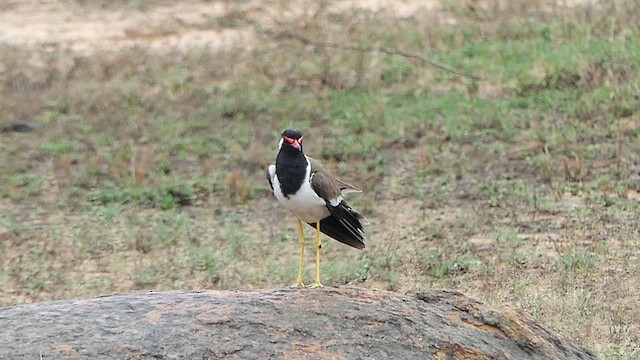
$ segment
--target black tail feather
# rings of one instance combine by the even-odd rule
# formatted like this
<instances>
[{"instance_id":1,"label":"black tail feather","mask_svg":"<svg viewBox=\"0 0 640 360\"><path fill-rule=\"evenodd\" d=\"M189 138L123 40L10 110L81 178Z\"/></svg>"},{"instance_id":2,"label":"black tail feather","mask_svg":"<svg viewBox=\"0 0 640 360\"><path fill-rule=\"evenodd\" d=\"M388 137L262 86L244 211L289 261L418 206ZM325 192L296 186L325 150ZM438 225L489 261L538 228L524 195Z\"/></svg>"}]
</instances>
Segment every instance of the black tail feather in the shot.
<instances>
[{"instance_id":1,"label":"black tail feather","mask_svg":"<svg viewBox=\"0 0 640 360\"><path fill-rule=\"evenodd\" d=\"M334 207L329 205L330 215L320 221L320 231L330 237L354 248L361 249L365 248L363 227L360 221L362 216L350 208L343 200L339 205ZM315 228L315 223L308 223Z\"/></svg>"}]
</instances>

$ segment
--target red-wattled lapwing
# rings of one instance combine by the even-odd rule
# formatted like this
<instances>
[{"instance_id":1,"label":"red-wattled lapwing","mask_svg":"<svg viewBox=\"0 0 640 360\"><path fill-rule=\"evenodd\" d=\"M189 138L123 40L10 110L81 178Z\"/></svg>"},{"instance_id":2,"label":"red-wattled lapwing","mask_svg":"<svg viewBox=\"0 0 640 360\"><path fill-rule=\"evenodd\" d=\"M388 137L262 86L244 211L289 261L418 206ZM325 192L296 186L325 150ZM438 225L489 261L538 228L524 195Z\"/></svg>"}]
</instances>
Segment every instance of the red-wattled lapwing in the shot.
<instances>
[{"instance_id":1,"label":"red-wattled lapwing","mask_svg":"<svg viewBox=\"0 0 640 360\"><path fill-rule=\"evenodd\" d=\"M356 188L336 178L317 161L305 155L302 148L303 135L300 131L289 129L282 133L275 165L270 165L267 170L267 176L274 194L281 205L296 216L301 246L298 275L294 287L303 287L302 272L305 238L302 226L303 221L316 228L316 281L310 287L321 287L320 272L320 251L321 245L320 232L345 244L360 249L365 248L363 227L360 221L362 216L350 208L342 197L342 191L361 191Z\"/></svg>"}]
</instances>

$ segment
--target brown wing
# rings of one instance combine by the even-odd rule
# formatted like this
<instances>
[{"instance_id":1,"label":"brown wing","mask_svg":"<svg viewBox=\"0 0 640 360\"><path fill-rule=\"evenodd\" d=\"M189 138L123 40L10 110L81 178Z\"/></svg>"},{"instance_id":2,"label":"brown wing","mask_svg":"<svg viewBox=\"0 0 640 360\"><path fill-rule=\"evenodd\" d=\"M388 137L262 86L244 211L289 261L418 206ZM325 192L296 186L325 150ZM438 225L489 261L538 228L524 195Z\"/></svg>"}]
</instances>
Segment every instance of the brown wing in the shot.
<instances>
[{"instance_id":1,"label":"brown wing","mask_svg":"<svg viewBox=\"0 0 640 360\"><path fill-rule=\"evenodd\" d=\"M316 160L309 158L311 165L311 186L318 196L322 197L326 202L326 206L329 211L330 215L320 221L320 231L329 236L343 243L356 248L361 249L365 248L363 227L360 221L361 215L352 209L341 196L341 190L346 184L348 188L352 188L349 184L341 182L333 177L333 175L329 172ZM311 223L308 224L315 227L315 224Z\"/></svg>"},{"instance_id":2,"label":"brown wing","mask_svg":"<svg viewBox=\"0 0 640 360\"><path fill-rule=\"evenodd\" d=\"M351 192L360 193L363 191L362 190L348 183L336 178L336 182L337 182L340 189L343 193L349 193Z\"/></svg>"},{"instance_id":3,"label":"brown wing","mask_svg":"<svg viewBox=\"0 0 640 360\"><path fill-rule=\"evenodd\" d=\"M337 181L330 172L323 167L319 162L312 158L308 158L311 164L311 186L318 196L328 202L335 204L335 202L341 195L341 189Z\"/></svg>"}]
</instances>

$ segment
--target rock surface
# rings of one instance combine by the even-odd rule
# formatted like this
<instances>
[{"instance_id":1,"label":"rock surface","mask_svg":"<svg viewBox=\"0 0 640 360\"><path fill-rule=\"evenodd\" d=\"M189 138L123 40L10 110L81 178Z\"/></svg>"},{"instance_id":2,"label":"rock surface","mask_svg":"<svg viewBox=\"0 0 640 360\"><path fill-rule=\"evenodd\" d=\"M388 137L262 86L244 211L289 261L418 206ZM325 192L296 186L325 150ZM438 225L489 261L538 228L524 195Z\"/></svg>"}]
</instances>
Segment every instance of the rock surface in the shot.
<instances>
[{"instance_id":1,"label":"rock surface","mask_svg":"<svg viewBox=\"0 0 640 360\"><path fill-rule=\"evenodd\" d=\"M521 311L509 306L492 308L456 292L423 290L404 296L389 292L355 287L329 287L318 289L287 289L251 291L160 292L120 294L93 299L39 303L0 309L0 359L51 359L68 358L117 359L209 359L223 358L254 359L280 358L289 359L354 359L358 358L435 359L597 359L589 350L570 343L551 332Z\"/></svg>"}]
</instances>

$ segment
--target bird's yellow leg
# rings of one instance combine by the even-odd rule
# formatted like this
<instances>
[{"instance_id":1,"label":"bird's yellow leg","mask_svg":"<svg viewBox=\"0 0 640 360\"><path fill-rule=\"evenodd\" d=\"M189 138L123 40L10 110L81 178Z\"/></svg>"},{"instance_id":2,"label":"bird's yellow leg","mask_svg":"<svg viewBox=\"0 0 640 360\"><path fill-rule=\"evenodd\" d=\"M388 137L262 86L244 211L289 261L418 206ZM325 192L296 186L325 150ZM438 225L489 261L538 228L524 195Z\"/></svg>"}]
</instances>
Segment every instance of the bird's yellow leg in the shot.
<instances>
[{"instance_id":1,"label":"bird's yellow leg","mask_svg":"<svg viewBox=\"0 0 640 360\"><path fill-rule=\"evenodd\" d=\"M290 287L295 288L303 287L305 286L303 282L302 283L303 262L305 243L305 237L303 229L302 224L298 218L297 223L299 232L300 240L300 244L301 250L300 248L299 266L297 278L295 283Z\"/></svg>"},{"instance_id":2,"label":"bird's yellow leg","mask_svg":"<svg viewBox=\"0 0 640 360\"><path fill-rule=\"evenodd\" d=\"M315 288L318 287L324 287L321 283L320 276L320 258L321 240L320 233L321 235L320 228L320 221L316 221L316 235L315 239L316 251L316 282L309 287Z\"/></svg>"}]
</instances>

